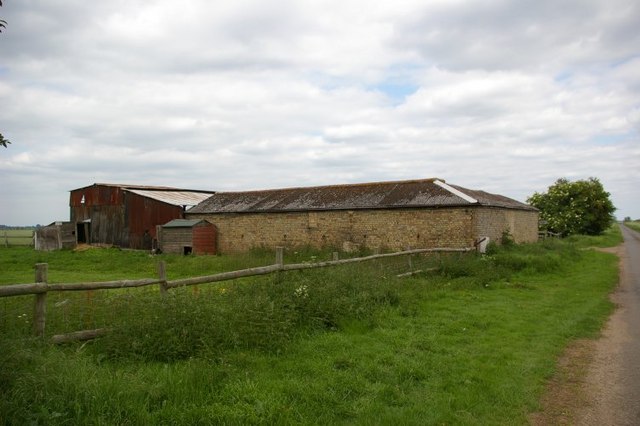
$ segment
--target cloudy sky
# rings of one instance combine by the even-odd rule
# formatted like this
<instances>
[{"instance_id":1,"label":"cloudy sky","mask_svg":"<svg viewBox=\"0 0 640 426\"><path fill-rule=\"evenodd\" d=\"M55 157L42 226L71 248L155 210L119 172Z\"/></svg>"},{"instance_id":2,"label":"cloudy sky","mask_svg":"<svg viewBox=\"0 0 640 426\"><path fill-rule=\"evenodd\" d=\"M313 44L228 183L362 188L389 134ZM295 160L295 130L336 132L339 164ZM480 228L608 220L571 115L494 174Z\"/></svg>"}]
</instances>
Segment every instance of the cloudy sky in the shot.
<instances>
[{"instance_id":1,"label":"cloudy sky","mask_svg":"<svg viewBox=\"0 0 640 426\"><path fill-rule=\"evenodd\" d=\"M374 2L361 0L167 1L4 0L0 15L9 24L0 35L0 132L12 144L0 150L0 225L44 224L69 217L68 191L98 182L158 185L211 190L241 190L438 177L454 184L499 193L522 201L564 177L574 180L596 176L611 194L619 217L640 217L640 3L636 0L549 0L521 1L401 0Z\"/></svg>"}]
</instances>

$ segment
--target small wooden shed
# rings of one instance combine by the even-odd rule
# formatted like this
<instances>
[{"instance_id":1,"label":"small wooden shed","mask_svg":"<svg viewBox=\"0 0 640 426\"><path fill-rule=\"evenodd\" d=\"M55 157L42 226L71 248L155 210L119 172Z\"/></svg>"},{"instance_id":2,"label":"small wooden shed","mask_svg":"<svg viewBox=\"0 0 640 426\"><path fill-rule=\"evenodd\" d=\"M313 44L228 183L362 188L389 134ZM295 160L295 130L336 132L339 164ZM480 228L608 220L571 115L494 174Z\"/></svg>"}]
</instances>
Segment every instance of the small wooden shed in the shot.
<instances>
[{"instance_id":1,"label":"small wooden shed","mask_svg":"<svg viewBox=\"0 0 640 426\"><path fill-rule=\"evenodd\" d=\"M214 225L206 220L202 219L194 219L190 220L182 219L175 219L159 227L158 231L159 237L158 241L161 251L167 253L186 254L216 254L216 229Z\"/></svg>"},{"instance_id":2,"label":"small wooden shed","mask_svg":"<svg viewBox=\"0 0 640 426\"><path fill-rule=\"evenodd\" d=\"M36 250L47 251L61 249L71 249L75 248L76 244L75 225L70 222L57 221L45 226L37 228L34 235L34 246Z\"/></svg>"}]
</instances>

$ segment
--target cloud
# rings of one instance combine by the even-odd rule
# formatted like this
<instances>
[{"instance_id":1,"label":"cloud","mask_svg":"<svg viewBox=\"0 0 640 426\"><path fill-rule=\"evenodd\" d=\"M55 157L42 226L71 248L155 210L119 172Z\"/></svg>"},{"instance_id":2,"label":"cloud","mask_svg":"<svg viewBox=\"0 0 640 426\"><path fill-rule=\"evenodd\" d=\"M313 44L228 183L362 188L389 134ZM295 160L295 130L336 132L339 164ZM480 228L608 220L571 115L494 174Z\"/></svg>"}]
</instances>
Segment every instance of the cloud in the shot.
<instances>
[{"instance_id":1,"label":"cloud","mask_svg":"<svg viewBox=\"0 0 640 426\"><path fill-rule=\"evenodd\" d=\"M0 111L1 133L13 143L0 151L1 197L10 200L0 211L0 223L44 222L68 216L68 190L100 181L188 187L215 190L254 189L438 176L459 185L498 192L522 200L564 176L575 179L598 176L622 207L619 213L640 218L640 206L630 190L640 184L636 171L640 168L640 96L639 5L629 0L551 2L403 1L379 4L356 1L264 2L244 0L230 3L197 1L182 4L168 1L46 4L35 2L11 2L0 10L11 26L0 35L4 63L0 68L0 97L7 100ZM44 208L21 208L25 201L48 206Z\"/></svg>"}]
</instances>

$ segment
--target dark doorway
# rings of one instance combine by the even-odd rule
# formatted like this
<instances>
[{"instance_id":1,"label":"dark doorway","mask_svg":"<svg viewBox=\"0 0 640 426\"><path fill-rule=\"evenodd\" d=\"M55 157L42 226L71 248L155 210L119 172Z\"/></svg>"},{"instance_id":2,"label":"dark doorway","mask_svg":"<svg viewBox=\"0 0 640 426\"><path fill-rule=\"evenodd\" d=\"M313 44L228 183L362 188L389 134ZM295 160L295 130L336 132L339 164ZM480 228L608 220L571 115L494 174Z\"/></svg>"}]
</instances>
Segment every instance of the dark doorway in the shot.
<instances>
[{"instance_id":1,"label":"dark doorway","mask_svg":"<svg viewBox=\"0 0 640 426\"><path fill-rule=\"evenodd\" d=\"M82 222L76 224L77 228L76 232L77 240L78 245L82 243L86 244L90 243L90 234L91 230L90 226L90 222Z\"/></svg>"}]
</instances>

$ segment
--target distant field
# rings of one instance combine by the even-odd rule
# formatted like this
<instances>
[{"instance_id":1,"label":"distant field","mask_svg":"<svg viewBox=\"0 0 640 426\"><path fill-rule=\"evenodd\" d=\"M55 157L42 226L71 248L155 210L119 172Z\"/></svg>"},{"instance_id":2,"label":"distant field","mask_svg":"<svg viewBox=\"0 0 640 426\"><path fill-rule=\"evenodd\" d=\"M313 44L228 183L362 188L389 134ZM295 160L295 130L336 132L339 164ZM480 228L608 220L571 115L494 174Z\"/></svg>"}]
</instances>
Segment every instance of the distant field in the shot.
<instances>
[{"instance_id":1,"label":"distant field","mask_svg":"<svg viewBox=\"0 0 640 426\"><path fill-rule=\"evenodd\" d=\"M6 230L0 230L0 241L2 246L27 246L33 244L33 237L34 229L8 229Z\"/></svg>"},{"instance_id":2,"label":"distant field","mask_svg":"<svg viewBox=\"0 0 640 426\"><path fill-rule=\"evenodd\" d=\"M631 221L629 222L625 222L624 225L630 228L640 232L640 222L636 221Z\"/></svg>"}]
</instances>

